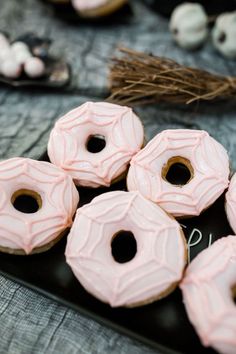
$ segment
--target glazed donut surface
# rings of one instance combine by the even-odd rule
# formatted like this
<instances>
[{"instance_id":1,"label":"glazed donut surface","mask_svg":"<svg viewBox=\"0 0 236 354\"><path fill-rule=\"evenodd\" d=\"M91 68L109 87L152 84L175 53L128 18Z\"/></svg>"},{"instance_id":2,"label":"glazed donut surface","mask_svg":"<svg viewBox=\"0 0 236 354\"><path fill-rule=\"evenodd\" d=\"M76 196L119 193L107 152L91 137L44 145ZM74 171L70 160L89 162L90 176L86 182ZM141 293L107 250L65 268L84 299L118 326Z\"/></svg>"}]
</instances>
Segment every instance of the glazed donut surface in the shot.
<instances>
[{"instance_id":1,"label":"glazed donut surface","mask_svg":"<svg viewBox=\"0 0 236 354\"><path fill-rule=\"evenodd\" d=\"M227 192L226 195L226 202L225 207L228 220L232 229L233 229L234 233L236 233L236 174L234 174L230 181L229 187Z\"/></svg>"},{"instance_id":2,"label":"glazed donut surface","mask_svg":"<svg viewBox=\"0 0 236 354\"><path fill-rule=\"evenodd\" d=\"M85 0L72 0L73 5L77 10L81 11L85 10L92 9L102 6L108 2L108 0L89 0L91 1Z\"/></svg>"},{"instance_id":3,"label":"glazed donut surface","mask_svg":"<svg viewBox=\"0 0 236 354\"><path fill-rule=\"evenodd\" d=\"M123 6L128 1L126 0L89 0L91 1L83 0L72 0L72 5L81 17L88 18L97 18L109 15L113 13Z\"/></svg>"},{"instance_id":4,"label":"glazed donut surface","mask_svg":"<svg viewBox=\"0 0 236 354\"><path fill-rule=\"evenodd\" d=\"M174 290L181 278L186 260L186 249L185 240L180 225L159 207L146 199L136 192L115 191L103 194L97 197L89 204L78 209L75 220L67 240L66 253L66 260L76 277L87 291L102 301L108 303L113 307L123 306L130 307L142 305L163 297ZM117 262L112 255L111 244L115 236L122 230L132 232L137 244L137 251L133 259L124 263Z\"/></svg>"},{"instance_id":5,"label":"glazed donut surface","mask_svg":"<svg viewBox=\"0 0 236 354\"><path fill-rule=\"evenodd\" d=\"M212 347L220 353L225 354L236 354L236 307L233 299L236 282L236 236L228 236L216 241L210 248L206 249L197 256L188 267L184 278L181 285L185 307L190 321L193 325L199 336L203 345Z\"/></svg>"},{"instance_id":6,"label":"glazed donut surface","mask_svg":"<svg viewBox=\"0 0 236 354\"><path fill-rule=\"evenodd\" d=\"M88 102L73 110L57 121L50 135L48 146L48 154L51 162L60 167L70 174L77 185L89 187L109 186L126 171L132 156L136 154L142 147L144 139L144 131L140 120L133 112L130 108L103 102L97 103ZM88 142L91 137L96 137L105 141L105 147L100 151L95 153L88 151Z\"/></svg>"},{"instance_id":7,"label":"glazed donut surface","mask_svg":"<svg viewBox=\"0 0 236 354\"><path fill-rule=\"evenodd\" d=\"M223 192L227 188L229 181L229 159L226 151L223 146L211 137L207 132L198 130L188 130L179 129L175 130L166 130L157 135L147 144L145 148L132 158L130 168L127 179L128 190L132 191L137 190L145 197L160 205L165 210L176 217L194 216L199 214L213 203ZM191 176L185 185L178 185L168 182L167 177L167 173L169 169L174 163L180 163L186 166Z\"/></svg>"},{"instance_id":8,"label":"glazed donut surface","mask_svg":"<svg viewBox=\"0 0 236 354\"><path fill-rule=\"evenodd\" d=\"M77 191L70 176L66 175L62 170L47 162L37 161L25 158L14 158L0 162L0 249L4 252L20 254L28 254L38 250L48 245L61 235L64 230L72 224L72 218L75 212L79 200L79 196ZM37 211L30 213L19 211L14 206L14 202L21 195L33 197L38 205Z\"/></svg>"}]
</instances>

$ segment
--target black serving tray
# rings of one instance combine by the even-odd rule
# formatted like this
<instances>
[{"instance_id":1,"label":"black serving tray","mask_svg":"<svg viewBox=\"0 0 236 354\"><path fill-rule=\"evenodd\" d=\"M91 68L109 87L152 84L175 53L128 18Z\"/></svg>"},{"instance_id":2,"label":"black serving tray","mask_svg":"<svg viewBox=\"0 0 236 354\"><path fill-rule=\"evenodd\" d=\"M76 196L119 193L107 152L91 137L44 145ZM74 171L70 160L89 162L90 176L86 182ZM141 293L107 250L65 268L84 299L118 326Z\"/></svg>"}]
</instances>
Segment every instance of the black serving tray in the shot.
<instances>
[{"instance_id":1,"label":"black serving tray","mask_svg":"<svg viewBox=\"0 0 236 354\"><path fill-rule=\"evenodd\" d=\"M71 308L107 326L136 339L157 349L164 354L214 354L213 350L202 347L194 330L187 318L182 299L181 292L177 289L171 295L164 299L142 307L131 309L120 308L114 309L91 296L81 286L65 262L64 252L66 243L66 236L50 250L44 253L31 256L16 256L0 253L0 273L5 276ZM212 242L219 238L233 233L227 221L224 209L224 194L213 205L200 216L181 221L183 228L190 247L190 257L194 257ZM116 189L125 190L125 183L121 182L109 188L103 188L96 190L85 188L79 188L80 196L80 205L87 203L99 194ZM48 160L46 153L41 159Z\"/></svg>"}]
</instances>

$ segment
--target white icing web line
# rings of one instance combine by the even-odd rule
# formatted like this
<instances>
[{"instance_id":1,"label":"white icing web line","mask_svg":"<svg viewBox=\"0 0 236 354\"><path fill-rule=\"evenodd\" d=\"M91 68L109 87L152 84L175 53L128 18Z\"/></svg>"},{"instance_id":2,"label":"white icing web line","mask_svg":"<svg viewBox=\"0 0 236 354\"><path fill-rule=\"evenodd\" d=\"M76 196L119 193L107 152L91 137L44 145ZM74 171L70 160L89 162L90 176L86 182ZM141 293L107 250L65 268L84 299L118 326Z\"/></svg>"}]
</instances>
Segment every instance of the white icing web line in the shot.
<instances>
[{"instance_id":1,"label":"white icing web line","mask_svg":"<svg viewBox=\"0 0 236 354\"><path fill-rule=\"evenodd\" d=\"M203 240L203 236L202 232L198 229L194 227L192 231L187 242L188 254L188 264L190 263L191 259L191 249L196 246ZM208 236L208 246L206 247L210 247L212 245L213 241L213 235L211 232ZM187 226L183 224L181 224L181 227L185 229L187 229ZM196 237L197 234L197 239L195 239Z\"/></svg>"}]
</instances>

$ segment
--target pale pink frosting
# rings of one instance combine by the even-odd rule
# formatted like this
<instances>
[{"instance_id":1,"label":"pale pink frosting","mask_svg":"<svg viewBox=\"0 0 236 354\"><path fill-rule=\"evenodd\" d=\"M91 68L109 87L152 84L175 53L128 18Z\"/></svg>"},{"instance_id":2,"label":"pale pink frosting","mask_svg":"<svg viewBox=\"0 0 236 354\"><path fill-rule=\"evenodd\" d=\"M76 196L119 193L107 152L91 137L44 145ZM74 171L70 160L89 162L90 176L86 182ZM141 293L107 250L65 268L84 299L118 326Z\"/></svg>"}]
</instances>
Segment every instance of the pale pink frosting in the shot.
<instances>
[{"instance_id":1,"label":"pale pink frosting","mask_svg":"<svg viewBox=\"0 0 236 354\"><path fill-rule=\"evenodd\" d=\"M113 307L124 306L130 306L155 299L172 285L181 280L185 262L185 245L181 233L181 227L174 219L170 217L158 206L144 198L137 192L114 191L98 196L89 204L78 209L75 220L67 240L66 253L66 260L77 278L87 291L102 301L108 303ZM132 231L137 243L137 252L134 258L130 261L122 264L115 261L111 252L111 242L114 235L121 230Z\"/></svg>"},{"instance_id":2,"label":"pale pink frosting","mask_svg":"<svg viewBox=\"0 0 236 354\"><path fill-rule=\"evenodd\" d=\"M131 166L128 174L127 183L129 191L138 190L147 198L157 203L167 211L177 217L198 215L216 200L228 186L229 170L229 159L226 151L223 146L211 137L207 132L198 130L165 130L153 138L144 149L139 152L131 161ZM190 160L194 171L194 177L188 183L183 186L173 185L162 178L162 169L169 159L178 156Z\"/></svg>"},{"instance_id":3,"label":"pale pink frosting","mask_svg":"<svg viewBox=\"0 0 236 354\"><path fill-rule=\"evenodd\" d=\"M106 4L109 0L72 0L72 4L75 9L79 11L89 10L92 9L97 8Z\"/></svg>"},{"instance_id":4,"label":"pale pink frosting","mask_svg":"<svg viewBox=\"0 0 236 354\"><path fill-rule=\"evenodd\" d=\"M228 220L234 232L236 233L236 174L234 174L230 182L228 192L227 190L226 197L226 212Z\"/></svg>"},{"instance_id":5,"label":"pale pink frosting","mask_svg":"<svg viewBox=\"0 0 236 354\"><path fill-rule=\"evenodd\" d=\"M204 346L212 346L214 349L223 354L236 354L236 308L233 299L232 292L232 288L236 283L236 236L228 236L217 241L209 248L199 254L188 267L184 278L181 285L186 311L191 322L194 326Z\"/></svg>"},{"instance_id":6,"label":"pale pink frosting","mask_svg":"<svg viewBox=\"0 0 236 354\"><path fill-rule=\"evenodd\" d=\"M57 167L47 162L37 161L25 158L14 158L0 162L0 247L5 247L13 249L22 249L28 254L34 249L49 243L68 227L72 224L72 218L75 212L79 200L79 196L71 178ZM37 192L41 196L42 202L42 207L37 212L29 214L21 212L14 208L11 202L11 198L14 192L25 189Z\"/></svg>"},{"instance_id":7,"label":"pale pink frosting","mask_svg":"<svg viewBox=\"0 0 236 354\"><path fill-rule=\"evenodd\" d=\"M130 108L104 102L96 103L88 102L73 110L57 121L50 135L48 146L48 154L51 162L60 167L72 176L76 184L89 187L110 186L113 180L125 172L132 157L139 151L142 146L144 138L144 132L143 127L139 119ZM89 135L101 135L105 137L106 141L106 145L104 149L98 153L92 153L87 150L86 145Z\"/></svg>"}]
</instances>

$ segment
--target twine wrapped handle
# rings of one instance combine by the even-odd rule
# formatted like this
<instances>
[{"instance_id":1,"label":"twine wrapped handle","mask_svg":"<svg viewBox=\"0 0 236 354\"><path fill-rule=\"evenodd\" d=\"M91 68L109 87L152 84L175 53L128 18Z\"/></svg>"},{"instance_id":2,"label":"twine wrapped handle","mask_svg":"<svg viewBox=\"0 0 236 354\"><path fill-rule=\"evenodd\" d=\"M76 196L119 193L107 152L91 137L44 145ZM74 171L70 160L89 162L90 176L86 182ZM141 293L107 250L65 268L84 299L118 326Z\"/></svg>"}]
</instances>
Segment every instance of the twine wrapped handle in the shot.
<instances>
[{"instance_id":1,"label":"twine wrapped handle","mask_svg":"<svg viewBox=\"0 0 236 354\"><path fill-rule=\"evenodd\" d=\"M110 73L111 91L111 95L108 101L124 104L134 105L155 102L180 103L189 104L193 102L202 100L207 101L236 98L236 77L226 77L210 73L204 70L183 66L170 59L134 51L126 48L119 49L123 56L112 59L112 64Z\"/></svg>"}]
</instances>

